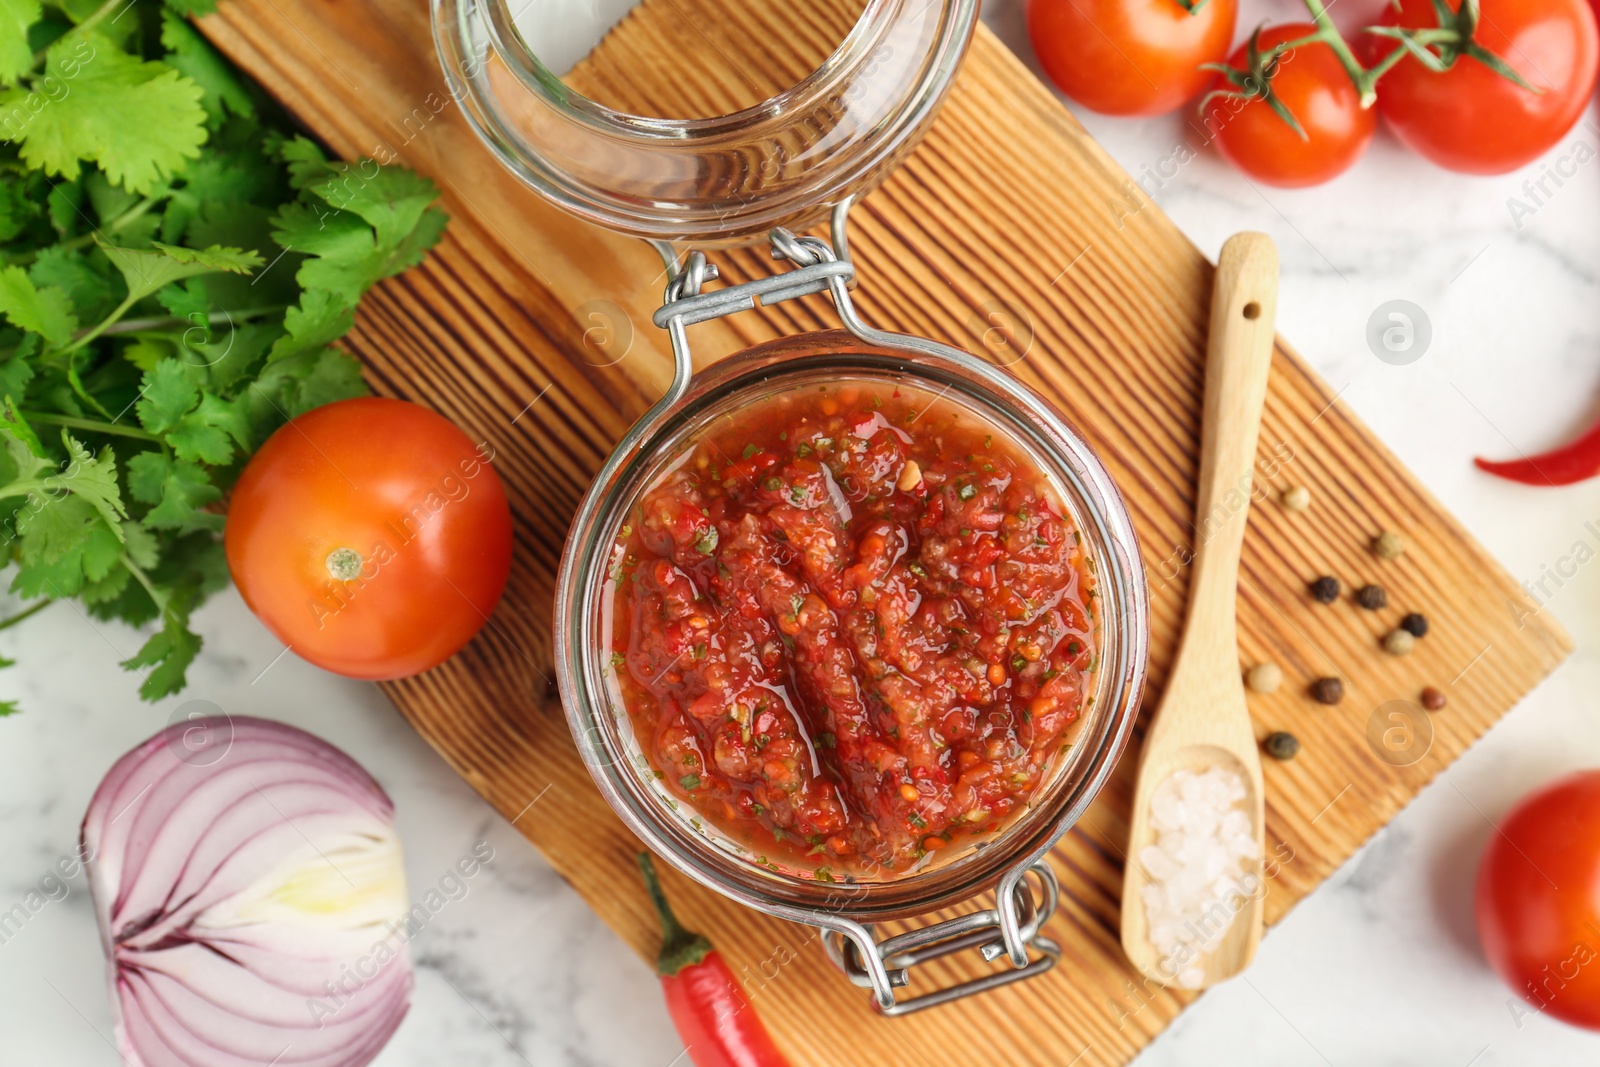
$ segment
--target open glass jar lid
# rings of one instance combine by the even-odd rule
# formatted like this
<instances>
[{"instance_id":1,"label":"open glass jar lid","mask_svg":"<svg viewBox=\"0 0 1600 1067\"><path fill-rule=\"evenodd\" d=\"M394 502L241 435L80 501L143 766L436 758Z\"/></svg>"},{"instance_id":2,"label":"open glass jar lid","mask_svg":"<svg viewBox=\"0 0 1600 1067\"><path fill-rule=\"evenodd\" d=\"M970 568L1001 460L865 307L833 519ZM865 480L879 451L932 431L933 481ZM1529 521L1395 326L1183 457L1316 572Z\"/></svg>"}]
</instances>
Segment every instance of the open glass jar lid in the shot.
<instances>
[{"instance_id":1,"label":"open glass jar lid","mask_svg":"<svg viewBox=\"0 0 1600 1067\"><path fill-rule=\"evenodd\" d=\"M520 0L434 0L435 33L448 80L486 145L533 189L577 216L652 241L668 263L669 283L655 323L669 332L675 362L673 385L617 445L580 506L557 577L554 654L561 697L578 748L608 804L651 848L689 877L765 913L821 927L831 957L889 1015L915 1010L1048 971L1061 951L1041 930L1057 903L1057 880L1044 858L1106 782L1130 735L1143 685L1147 640L1147 594L1132 523L1111 479L1083 437L1009 372L941 342L875 330L854 312L847 209L914 147L943 98L975 24L971 0L869 0L832 52L792 86L726 116L633 115L583 94L556 74L575 57L557 29L575 10L602 28L615 17L605 0ZM693 375L688 328L699 322L821 292L831 296L844 328L770 341ZM787 269L771 277L720 288L702 251L680 257L673 245L745 243L762 238ZM981 957L982 976L907 1000L896 997L917 964L959 952ZM994 890L993 906L882 939L874 924L927 914ZM831 214L831 241L795 235Z\"/></svg>"},{"instance_id":2,"label":"open glass jar lid","mask_svg":"<svg viewBox=\"0 0 1600 1067\"><path fill-rule=\"evenodd\" d=\"M649 239L710 245L762 239L775 225L802 230L822 218L827 206L868 191L912 148L941 102L972 33L978 0L866 0L858 21L812 73L776 95L727 115L662 117L626 113L584 94L556 73L571 65L570 25L605 26L628 6L600 0L434 0L435 35L447 78L475 129L504 165L549 199L581 218L617 231ZM692 79L711 73L686 64L676 77ZM718 59L714 46L699 54Z\"/></svg>"}]
</instances>

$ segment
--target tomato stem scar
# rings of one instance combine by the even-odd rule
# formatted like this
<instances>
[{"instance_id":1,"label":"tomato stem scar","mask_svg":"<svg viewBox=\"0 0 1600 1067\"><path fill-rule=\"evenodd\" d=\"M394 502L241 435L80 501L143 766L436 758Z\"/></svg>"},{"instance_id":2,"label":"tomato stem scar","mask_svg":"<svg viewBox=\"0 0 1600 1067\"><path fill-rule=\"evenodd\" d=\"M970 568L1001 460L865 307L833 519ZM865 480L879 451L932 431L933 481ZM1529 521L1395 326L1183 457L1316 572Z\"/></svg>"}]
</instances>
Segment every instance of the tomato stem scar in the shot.
<instances>
[{"instance_id":1,"label":"tomato stem scar","mask_svg":"<svg viewBox=\"0 0 1600 1067\"><path fill-rule=\"evenodd\" d=\"M340 547L331 551L326 558L325 563L326 569L335 580L350 581L360 576L363 562L361 553L347 547Z\"/></svg>"}]
</instances>

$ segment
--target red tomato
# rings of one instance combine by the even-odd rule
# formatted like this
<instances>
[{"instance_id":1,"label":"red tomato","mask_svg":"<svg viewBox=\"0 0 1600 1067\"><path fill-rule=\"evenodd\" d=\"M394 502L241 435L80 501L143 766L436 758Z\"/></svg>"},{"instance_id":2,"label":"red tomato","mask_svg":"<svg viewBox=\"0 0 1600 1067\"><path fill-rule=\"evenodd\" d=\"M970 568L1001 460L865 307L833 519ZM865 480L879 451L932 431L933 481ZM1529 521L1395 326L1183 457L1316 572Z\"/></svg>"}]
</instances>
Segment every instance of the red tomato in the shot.
<instances>
[{"instance_id":1,"label":"red tomato","mask_svg":"<svg viewBox=\"0 0 1600 1067\"><path fill-rule=\"evenodd\" d=\"M484 624L498 602L509 573L512 537L506 494L485 453L449 420L421 406L393 399L359 398L327 405L296 418L270 437L245 467L230 500L224 542L230 571L247 604L268 628L302 658L342 675L375 680L403 677L429 669L459 650Z\"/></svg>"},{"instance_id":2,"label":"red tomato","mask_svg":"<svg viewBox=\"0 0 1600 1067\"><path fill-rule=\"evenodd\" d=\"M1504 60L1540 93L1527 91L1474 58L1463 56L1445 73L1431 72L1413 56L1407 56L1377 82L1379 109L1399 139L1413 150L1446 169L1473 174L1500 174L1523 166L1553 147L1574 125L1594 90L1600 51L1594 14L1584 0L1483 0L1476 42ZM1399 0L1399 8L1386 7L1381 23L1411 28L1438 26L1431 0ZM1373 59L1386 55L1396 44L1373 36L1366 47Z\"/></svg>"},{"instance_id":3,"label":"red tomato","mask_svg":"<svg viewBox=\"0 0 1600 1067\"><path fill-rule=\"evenodd\" d=\"M1372 110L1361 108L1358 91L1331 49L1320 41L1283 54L1270 84L1273 94L1288 107L1304 129L1304 139L1263 100L1212 97L1201 118L1223 155L1244 173L1261 182L1280 187L1301 187L1323 183L1345 171L1364 153L1376 129L1376 116ZM1281 43L1305 37L1316 30L1309 22L1273 26L1260 33L1259 48L1265 54ZM1248 47L1242 45L1229 59L1229 65L1245 71ZM1231 88L1219 78L1216 88Z\"/></svg>"},{"instance_id":4,"label":"red tomato","mask_svg":"<svg viewBox=\"0 0 1600 1067\"><path fill-rule=\"evenodd\" d=\"M1046 75L1068 96L1094 111L1118 115L1156 115L1172 111L1199 93L1212 77L1198 65L1220 61L1232 41L1238 0L1206 0L1193 15L1176 0L1028 0L1026 13L1029 36Z\"/></svg>"},{"instance_id":5,"label":"red tomato","mask_svg":"<svg viewBox=\"0 0 1600 1067\"><path fill-rule=\"evenodd\" d=\"M1578 1026L1600 1030L1600 770L1590 770L1563 778L1526 797L1503 821L1490 840L1479 871L1476 890L1477 926L1488 960L1509 986L1537 1009Z\"/></svg>"}]
</instances>

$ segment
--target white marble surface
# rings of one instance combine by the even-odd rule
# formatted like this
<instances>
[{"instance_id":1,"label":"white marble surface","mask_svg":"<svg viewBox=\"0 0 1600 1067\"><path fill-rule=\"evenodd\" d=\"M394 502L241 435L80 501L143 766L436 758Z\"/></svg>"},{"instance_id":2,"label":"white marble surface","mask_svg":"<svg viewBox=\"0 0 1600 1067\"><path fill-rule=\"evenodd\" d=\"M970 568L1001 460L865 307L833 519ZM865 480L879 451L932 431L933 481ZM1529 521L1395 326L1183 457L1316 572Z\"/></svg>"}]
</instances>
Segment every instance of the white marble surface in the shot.
<instances>
[{"instance_id":1,"label":"white marble surface","mask_svg":"<svg viewBox=\"0 0 1600 1067\"><path fill-rule=\"evenodd\" d=\"M1258 190L1208 156L1187 165L1155 197L1209 255L1236 229L1265 229L1278 240L1283 263L1282 329L1376 432L1518 577L1538 579L1600 520L1600 481L1556 492L1519 489L1473 473L1470 456L1528 451L1560 440L1596 414L1600 379L1600 166L1590 162L1518 229L1506 204L1541 167L1496 179L1467 179L1432 169L1382 135L1358 170L1325 188L1293 193ZM1518 1025L1476 946L1469 907L1472 872L1493 820L1528 789L1567 769L1600 763L1600 568L1582 568L1546 604L1579 641L1576 655L1268 936L1250 973L1205 995L1136 1061L1142 1067L1224 1064L1489 1065L1594 1063L1600 1038L1536 1016ZM184 699L208 699L228 712L288 719L357 754L396 798L414 893L485 838L497 857L418 937L416 1005L379 1064L667 1066L680 1052L649 971L591 915L566 884L420 742L371 686L336 679L287 656L229 593L206 608L198 621L208 643ZM0 637L0 652L21 662L0 676L0 690L20 696L27 713L0 724L0 911L19 900L73 842L84 805L101 774L120 753L162 726L184 700L143 706L116 662L138 646L133 632L91 623L63 604ZM0 949L0 1065L113 1065L99 950L81 878ZM1395 297L1422 305L1434 325L1433 347L1411 367L1386 366L1370 353L1363 334L1372 309ZM1179 136L1174 120L1125 121L1083 116L1092 131L1130 172L1166 157ZM992 0L986 18L1026 57L1020 0ZM1247 2L1241 25L1294 8ZM1579 128L1563 144L1600 143L1600 134Z\"/></svg>"}]
</instances>

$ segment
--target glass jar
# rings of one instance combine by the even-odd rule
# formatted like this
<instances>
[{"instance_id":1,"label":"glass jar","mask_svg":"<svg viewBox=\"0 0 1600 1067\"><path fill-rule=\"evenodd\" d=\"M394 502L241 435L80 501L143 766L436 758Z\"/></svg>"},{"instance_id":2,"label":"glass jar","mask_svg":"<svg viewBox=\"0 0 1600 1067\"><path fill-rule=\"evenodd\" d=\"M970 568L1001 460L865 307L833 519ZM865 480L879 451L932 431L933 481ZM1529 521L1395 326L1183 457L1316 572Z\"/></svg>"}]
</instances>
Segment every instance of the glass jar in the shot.
<instances>
[{"instance_id":1,"label":"glass jar","mask_svg":"<svg viewBox=\"0 0 1600 1067\"><path fill-rule=\"evenodd\" d=\"M802 231L825 216L828 206L868 192L914 147L942 100L972 34L978 0L869 0L858 23L820 67L795 86L756 106L714 118L666 119L624 114L579 94L534 53L505 0L433 0L435 36L448 84L475 130L505 166L544 196L573 214L612 230L653 240L716 245L760 240L776 225ZM523 24L539 11L524 0L517 13Z\"/></svg>"},{"instance_id":2,"label":"glass jar","mask_svg":"<svg viewBox=\"0 0 1600 1067\"><path fill-rule=\"evenodd\" d=\"M1003 369L938 342L875 331L856 316L847 288L854 269L828 243L776 231L773 252L797 266L785 274L707 293L699 289L713 273L698 252L674 280L655 320L672 335L678 375L667 395L623 438L584 499L568 540L557 582L555 632L557 678L568 720L586 764L609 804L651 848L693 879L752 907L829 931L834 958L855 978L874 989L880 1010L895 1014L1047 970L1060 950L1037 930L1055 905L1055 879L1042 857L1086 809L1113 769L1131 732L1142 688L1148 639L1146 588L1133 525L1111 479L1084 439L1038 396ZM1022 813L999 833L905 877L840 885L799 877L765 865L682 809L662 788L634 735L622 699L607 675L611 652L608 616L610 548L642 495L708 425L760 397L842 377L902 382L945 399L1006 435L1046 477L1082 538L1097 581L1097 662L1087 708L1068 751ZM752 306L829 291L847 329L788 337L747 349L691 379L687 326ZM1007 954L1016 969L898 1004L893 990L910 965L967 947ZM879 942L868 924L927 913L973 897L992 886L997 907Z\"/></svg>"},{"instance_id":3,"label":"glass jar","mask_svg":"<svg viewBox=\"0 0 1600 1067\"><path fill-rule=\"evenodd\" d=\"M668 862L703 885L771 915L820 927L830 955L852 981L872 990L877 1008L894 1016L1045 972L1061 952L1040 930L1056 906L1058 884L1044 856L1083 813L1110 775L1132 731L1143 684L1148 637L1146 586L1132 522L1106 470L1081 435L1011 373L943 343L876 330L857 316L849 292L855 276L846 241L848 205L907 153L932 119L972 31L976 0L868 0L860 21L830 58L810 76L766 103L722 118L671 120L622 115L575 94L534 56L502 0L434 0L435 35L451 87L490 149L537 192L582 218L652 241L668 263L669 283L655 323L671 337L675 377L667 392L618 443L580 505L557 576L554 630L557 680L568 721L582 757L605 799L630 829ZM660 787L608 671L610 661L608 557L627 515L662 472L709 423L761 396L840 376L903 383L937 395L1006 435L1045 477L1082 539L1097 584L1097 660L1083 717L1073 727L1072 741L1023 811L983 841L945 849L932 861L899 876L831 884L760 864L735 842L691 817ZM783 338L736 354L693 377L688 326L817 292L830 295L844 329ZM680 259L671 243L737 244L764 235L788 269L768 278L707 290L717 271L697 249ZM895 996L917 963L969 950L1012 967L908 1000ZM995 905L880 940L875 923L920 916L991 891ZM796 236L791 228L824 219L831 209L832 241Z\"/></svg>"}]
</instances>

